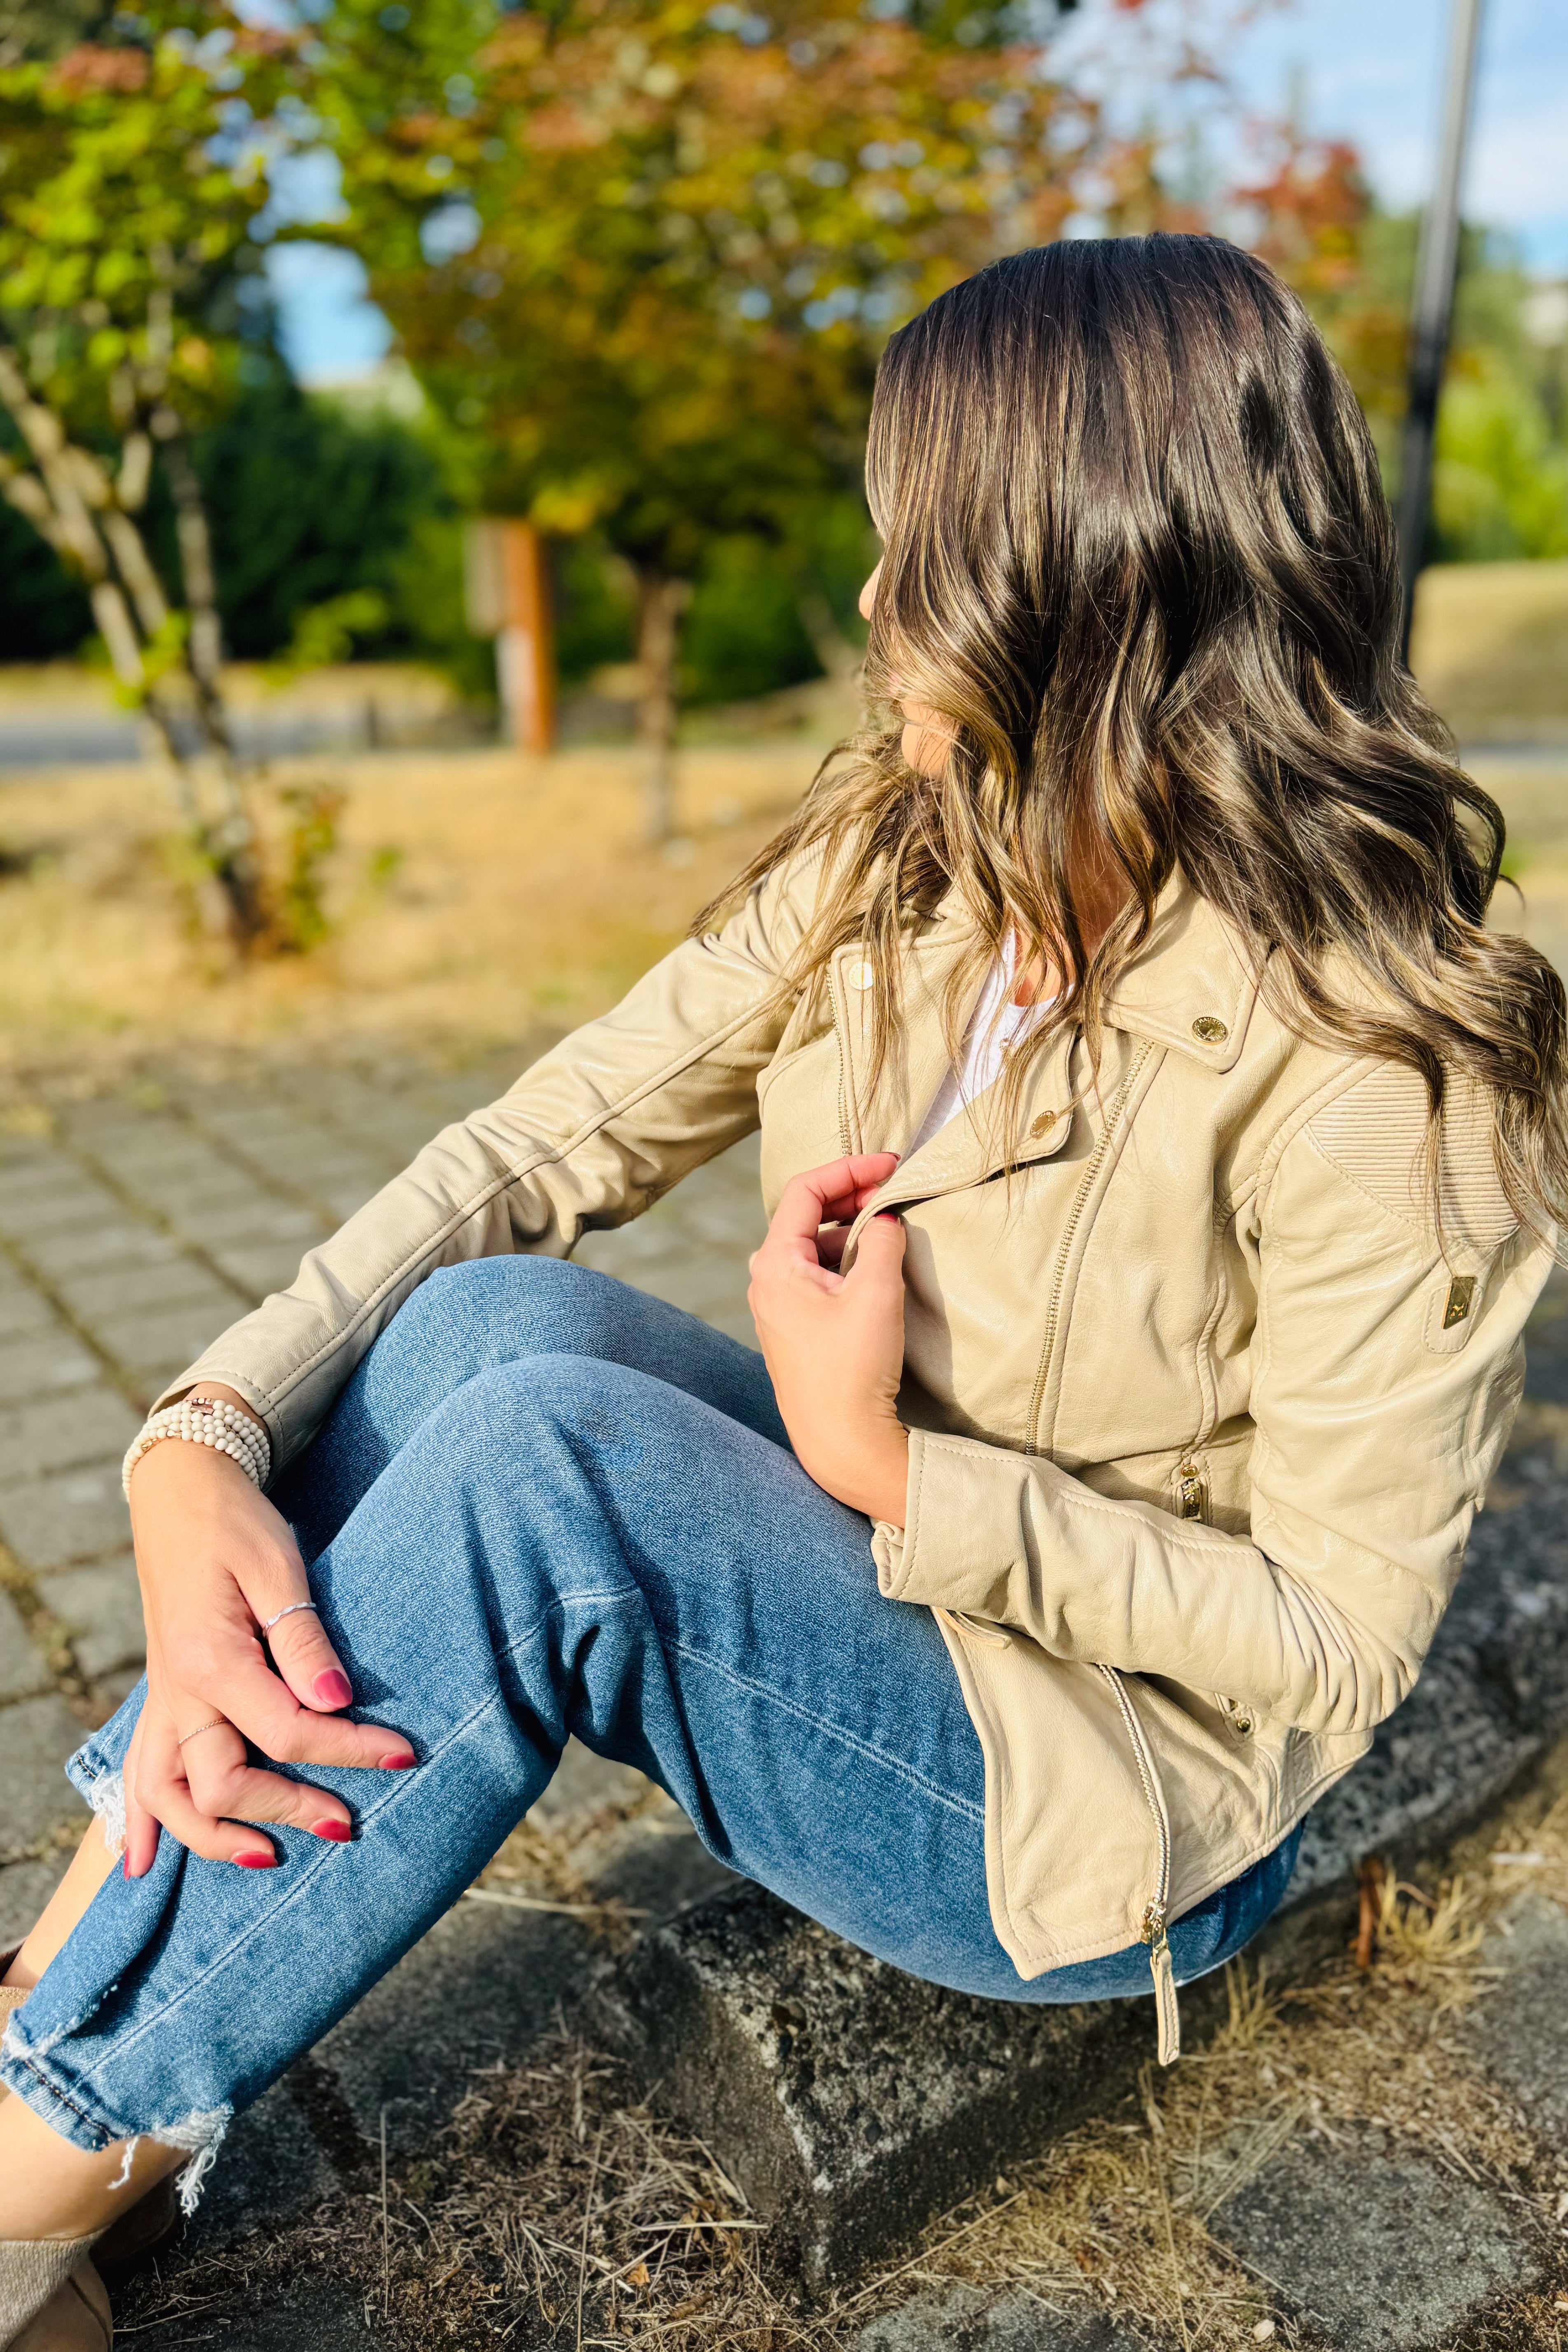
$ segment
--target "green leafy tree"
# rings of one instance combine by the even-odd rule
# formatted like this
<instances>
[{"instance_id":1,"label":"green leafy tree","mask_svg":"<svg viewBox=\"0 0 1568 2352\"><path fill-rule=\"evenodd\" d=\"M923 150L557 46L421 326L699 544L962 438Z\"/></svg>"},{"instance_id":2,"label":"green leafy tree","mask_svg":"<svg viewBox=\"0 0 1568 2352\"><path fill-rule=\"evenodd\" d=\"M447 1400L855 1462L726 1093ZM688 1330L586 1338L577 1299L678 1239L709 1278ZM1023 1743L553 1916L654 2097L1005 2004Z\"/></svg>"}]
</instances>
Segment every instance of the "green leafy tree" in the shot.
<instances>
[{"instance_id":1,"label":"green leafy tree","mask_svg":"<svg viewBox=\"0 0 1568 2352\"><path fill-rule=\"evenodd\" d=\"M191 439L224 405L242 343L244 283L261 259L250 232L268 202L267 162L288 139L300 74L292 43L246 26L227 6L188 0L146 0L136 15L113 18L110 37L0 66L0 406L7 429L0 454L0 490L80 579L121 691L147 713L165 744L195 843L238 940L258 936L263 922L261 883L222 689L222 636L211 537ZM176 581L163 578L148 541L148 499L157 472L173 509Z\"/></svg>"},{"instance_id":2,"label":"green leafy tree","mask_svg":"<svg viewBox=\"0 0 1568 2352\"><path fill-rule=\"evenodd\" d=\"M985 15L918 22L842 0L782 0L769 13L678 0L564 0L507 15L479 0L431 0L417 8L341 0L319 23L318 107L342 161L348 217L336 232L366 257L374 291L436 403L472 438L483 500L560 534L596 530L636 573L653 833L667 830L679 622L705 553L724 538L798 549L857 483L876 358L889 329L997 252L1058 233L1094 171L1148 180L1132 150L1112 148L1092 104L1054 80L1042 49L998 41Z\"/></svg>"},{"instance_id":3,"label":"green leafy tree","mask_svg":"<svg viewBox=\"0 0 1568 2352\"><path fill-rule=\"evenodd\" d=\"M1568 554L1568 446L1559 396L1562 341L1537 341L1531 327L1533 288L1504 241L1472 225L1463 233L1453 333L1437 428L1429 552L1436 561L1471 562ZM1370 194L1352 147L1282 138L1268 177L1246 193L1254 208L1253 235L1258 247L1301 293L1345 366L1372 425L1391 494L1397 496L1400 436L1407 393L1408 322L1419 230L1417 216L1382 212Z\"/></svg>"}]
</instances>

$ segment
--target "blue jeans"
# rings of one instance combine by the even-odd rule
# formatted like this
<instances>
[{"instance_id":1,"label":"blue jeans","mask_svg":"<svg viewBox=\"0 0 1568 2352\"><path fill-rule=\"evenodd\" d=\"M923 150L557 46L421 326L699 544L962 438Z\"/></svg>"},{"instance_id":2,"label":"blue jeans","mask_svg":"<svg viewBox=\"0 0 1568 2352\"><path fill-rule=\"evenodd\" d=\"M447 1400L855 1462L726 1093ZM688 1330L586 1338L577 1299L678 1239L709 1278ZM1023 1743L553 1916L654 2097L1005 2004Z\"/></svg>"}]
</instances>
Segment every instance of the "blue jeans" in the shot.
<instances>
[{"instance_id":1,"label":"blue jeans","mask_svg":"<svg viewBox=\"0 0 1568 2352\"><path fill-rule=\"evenodd\" d=\"M58 2130L88 2150L141 2132L201 2151L363 1994L457 1899L548 1784L568 1736L650 1775L680 1803L710 1852L861 1948L918 1976L968 1993L1023 2001L1075 2002L1149 1991L1144 1947L1023 1981L991 1927L984 1860L982 1757L940 1631L927 1610L883 1600L869 1555L868 1522L819 1490L792 1456L762 1358L679 1311L588 1270L525 1257L437 1273L396 1315L277 1496L298 1533L321 1614L367 1717L406 1733L419 1759L408 1774L310 1769L356 1811L354 1842L332 1845L289 1828L273 1832L283 1866L254 1874L193 1856L166 1835L141 1881L113 1874L14 2022L3 2077ZM1170 1928L1178 1978L1212 1969L1247 1942L1282 1897L1300 1833ZM110 1802L142 1696L139 1689L72 1761L78 1788Z\"/></svg>"}]
</instances>

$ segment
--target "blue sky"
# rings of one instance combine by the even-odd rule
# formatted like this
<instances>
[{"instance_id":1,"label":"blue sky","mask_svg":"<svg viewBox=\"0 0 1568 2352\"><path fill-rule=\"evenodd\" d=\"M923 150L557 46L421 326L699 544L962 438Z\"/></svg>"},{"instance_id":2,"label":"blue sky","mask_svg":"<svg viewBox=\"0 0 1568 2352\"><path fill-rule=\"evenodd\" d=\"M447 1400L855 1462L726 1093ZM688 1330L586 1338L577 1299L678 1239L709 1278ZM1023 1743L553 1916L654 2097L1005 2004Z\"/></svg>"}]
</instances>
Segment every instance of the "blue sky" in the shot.
<instances>
[{"instance_id":1,"label":"blue sky","mask_svg":"<svg viewBox=\"0 0 1568 2352\"><path fill-rule=\"evenodd\" d=\"M1432 168L1447 37L1448 0L1263 0L1226 47L1228 64L1244 108L1277 117L1293 98L1309 130L1353 140L1379 194L1398 206L1420 202ZM1508 229L1519 239L1529 267L1544 274L1568 274L1568 6L1563 0L1487 0L1465 198L1466 216ZM305 380L340 380L373 367L388 345L386 324L363 295L363 276L352 257L313 246L277 247L268 258L289 355ZM1117 31L1118 88L1130 105L1140 106L1141 20L1122 17ZM1098 44L1110 22L1109 0L1086 0L1069 38Z\"/></svg>"}]
</instances>

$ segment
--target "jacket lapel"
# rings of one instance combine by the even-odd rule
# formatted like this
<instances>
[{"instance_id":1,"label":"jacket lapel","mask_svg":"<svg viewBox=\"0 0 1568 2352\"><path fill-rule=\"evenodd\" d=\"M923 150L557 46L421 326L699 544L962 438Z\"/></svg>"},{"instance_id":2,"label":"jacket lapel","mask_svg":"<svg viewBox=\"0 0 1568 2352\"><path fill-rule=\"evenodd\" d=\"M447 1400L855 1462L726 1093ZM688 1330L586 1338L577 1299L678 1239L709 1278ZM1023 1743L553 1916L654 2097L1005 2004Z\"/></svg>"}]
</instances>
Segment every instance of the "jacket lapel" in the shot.
<instances>
[{"instance_id":1,"label":"jacket lapel","mask_svg":"<svg viewBox=\"0 0 1568 2352\"><path fill-rule=\"evenodd\" d=\"M996 1123L1001 1079L947 1123L917 1153L904 1155L952 1063L941 1016L943 994L975 933L955 888L942 900L930 928L904 953L894 1032L884 1069L872 1086L874 995L870 967L858 945L839 950L833 960L832 988L845 1058L847 1117L853 1150L896 1151L901 1164L868 1212L982 1183L1007 1165L1022 1166L1054 1156L1064 1148L1072 1127L1070 1065L1077 1031L1062 1030L1028 1068L1010 1152ZM1108 1025L1175 1049L1220 1075L1232 1067L1241 1054L1259 983L1225 920L1190 887L1178 869L1160 897L1149 939L1121 975L1105 1010ZM986 977L979 971L961 1011L960 1039L975 1009Z\"/></svg>"}]
</instances>

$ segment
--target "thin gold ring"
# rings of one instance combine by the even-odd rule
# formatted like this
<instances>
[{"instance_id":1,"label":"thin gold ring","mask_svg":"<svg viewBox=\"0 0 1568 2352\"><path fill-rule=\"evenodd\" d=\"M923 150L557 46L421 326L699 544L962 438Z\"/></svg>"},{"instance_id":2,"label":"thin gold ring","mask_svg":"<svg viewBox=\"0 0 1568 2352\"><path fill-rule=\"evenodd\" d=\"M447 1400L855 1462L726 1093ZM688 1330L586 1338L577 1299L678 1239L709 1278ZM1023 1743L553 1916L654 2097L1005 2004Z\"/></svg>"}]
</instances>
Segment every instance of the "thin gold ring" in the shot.
<instances>
[{"instance_id":1,"label":"thin gold ring","mask_svg":"<svg viewBox=\"0 0 1568 2352\"><path fill-rule=\"evenodd\" d=\"M215 1727L226 1727L228 1718L218 1717L210 1719L184 1735L177 1740L177 1747L181 1748L201 1734Z\"/></svg>"}]
</instances>

